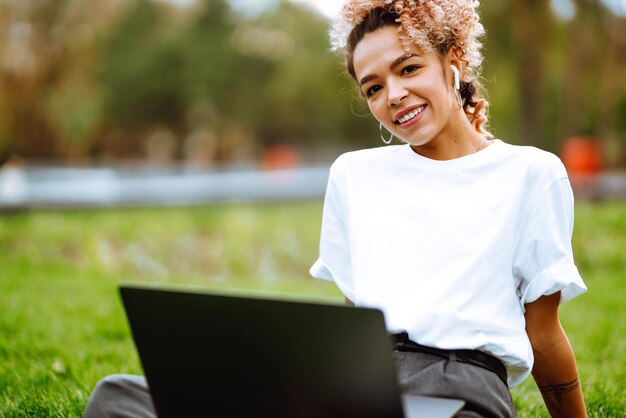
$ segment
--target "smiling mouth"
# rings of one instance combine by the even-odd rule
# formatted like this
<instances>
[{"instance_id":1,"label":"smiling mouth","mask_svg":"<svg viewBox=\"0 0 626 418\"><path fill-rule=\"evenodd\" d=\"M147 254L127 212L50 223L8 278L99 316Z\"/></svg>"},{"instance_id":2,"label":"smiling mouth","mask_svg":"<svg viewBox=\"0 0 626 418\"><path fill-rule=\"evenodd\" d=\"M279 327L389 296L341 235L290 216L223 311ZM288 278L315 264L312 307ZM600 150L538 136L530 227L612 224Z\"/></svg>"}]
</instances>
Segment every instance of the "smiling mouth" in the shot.
<instances>
[{"instance_id":1,"label":"smiling mouth","mask_svg":"<svg viewBox=\"0 0 626 418\"><path fill-rule=\"evenodd\" d=\"M394 122L394 124L401 125L399 124L404 124L410 121L419 115L427 106L426 103L418 108L415 109Z\"/></svg>"}]
</instances>

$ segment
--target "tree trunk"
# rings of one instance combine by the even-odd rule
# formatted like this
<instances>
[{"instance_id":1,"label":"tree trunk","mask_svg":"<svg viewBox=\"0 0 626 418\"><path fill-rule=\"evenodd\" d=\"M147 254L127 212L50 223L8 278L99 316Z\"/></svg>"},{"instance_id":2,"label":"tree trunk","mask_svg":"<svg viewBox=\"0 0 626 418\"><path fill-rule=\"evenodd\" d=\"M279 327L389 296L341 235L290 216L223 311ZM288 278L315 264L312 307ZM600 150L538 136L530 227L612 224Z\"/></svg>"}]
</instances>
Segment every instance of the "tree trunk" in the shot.
<instances>
[{"instance_id":1,"label":"tree trunk","mask_svg":"<svg viewBox=\"0 0 626 418\"><path fill-rule=\"evenodd\" d=\"M541 146L546 142L543 136L542 119L543 101L541 93L543 89L544 82L545 62L544 52L552 42L553 20L548 0L513 0L512 27L516 63L521 114L520 137L523 144Z\"/></svg>"}]
</instances>

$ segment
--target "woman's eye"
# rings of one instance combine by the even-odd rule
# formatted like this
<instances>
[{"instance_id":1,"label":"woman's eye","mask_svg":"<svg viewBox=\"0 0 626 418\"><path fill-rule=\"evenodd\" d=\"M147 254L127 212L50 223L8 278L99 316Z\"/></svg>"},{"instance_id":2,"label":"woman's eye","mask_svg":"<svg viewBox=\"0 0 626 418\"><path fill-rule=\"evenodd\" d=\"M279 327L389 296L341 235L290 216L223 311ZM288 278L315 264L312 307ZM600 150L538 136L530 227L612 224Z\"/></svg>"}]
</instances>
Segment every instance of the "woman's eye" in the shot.
<instances>
[{"instance_id":1,"label":"woman's eye","mask_svg":"<svg viewBox=\"0 0 626 418\"><path fill-rule=\"evenodd\" d=\"M418 65L410 65L408 66L403 68L402 73L403 75L412 73L420 68Z\"/></svg>"},{"instance_id":2,"label":"woman's eye","mask_svg":"<svg viewBox=\"0 0 626 418\"><path fill-rule=\"evenodd\" d=\"M366 91L366 97L370 97L380 90L381 88L382 90L382 86L378 85L376 85L369 87Z\"/></svg>"}]
</instances>

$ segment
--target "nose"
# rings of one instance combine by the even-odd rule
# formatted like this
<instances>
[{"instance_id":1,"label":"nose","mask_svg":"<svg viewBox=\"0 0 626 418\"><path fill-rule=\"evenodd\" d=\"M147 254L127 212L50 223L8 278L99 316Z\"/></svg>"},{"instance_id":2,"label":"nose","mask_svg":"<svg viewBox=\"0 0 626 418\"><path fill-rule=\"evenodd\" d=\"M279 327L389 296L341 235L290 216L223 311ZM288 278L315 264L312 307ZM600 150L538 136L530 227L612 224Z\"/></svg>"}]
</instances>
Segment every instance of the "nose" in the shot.
<instances>
[{"instance_id":1,"label":"nose","mask_svg":"<svg viewBox=\"0 0 626 418\"><path fill-rule=\"evenodd\" d=\"M388 93L387 102L388 105L393 107L397 106L408 96L408 92L401 82L393 81L388 81L387 86Z\"/></svg>"}]
</instances>

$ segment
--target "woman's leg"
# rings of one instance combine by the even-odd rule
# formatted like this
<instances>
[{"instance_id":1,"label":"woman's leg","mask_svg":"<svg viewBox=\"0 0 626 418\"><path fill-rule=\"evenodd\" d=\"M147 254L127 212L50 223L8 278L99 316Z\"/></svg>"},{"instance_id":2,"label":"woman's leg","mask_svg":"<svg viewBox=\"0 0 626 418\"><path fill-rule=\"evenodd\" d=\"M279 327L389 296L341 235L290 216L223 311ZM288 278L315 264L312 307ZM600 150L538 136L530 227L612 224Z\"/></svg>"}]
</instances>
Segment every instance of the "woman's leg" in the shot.
<instances>
[{"instance_id":1,"label":"woman's leg","mask_svg":"<svg viewBox=\"0 0 626 418\"><path fill-rule=\"evenodd\" d=\"M477 366L446 359L438 356L424 353L404 352L395 352L400 390L407 394L461 399L466 402L464 409L459 413L458 417L494 417L511 418L518 417L508 388L495 373Z\"/></svg>"},{"instance_id":2,"label":"woman's leg","mask_svg":"<svg viewBox=\"0 0 626 418\"><path fill-rule=\"evenodd\" d=\"M111 418L134 417L157 418L145 378L141 376L119 374L109 376L99 381L90 397L84 413L85 418Z\"/></svg>"}]
</instances>

